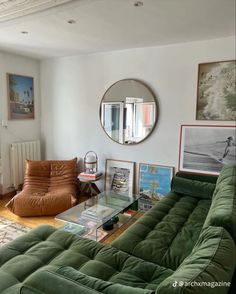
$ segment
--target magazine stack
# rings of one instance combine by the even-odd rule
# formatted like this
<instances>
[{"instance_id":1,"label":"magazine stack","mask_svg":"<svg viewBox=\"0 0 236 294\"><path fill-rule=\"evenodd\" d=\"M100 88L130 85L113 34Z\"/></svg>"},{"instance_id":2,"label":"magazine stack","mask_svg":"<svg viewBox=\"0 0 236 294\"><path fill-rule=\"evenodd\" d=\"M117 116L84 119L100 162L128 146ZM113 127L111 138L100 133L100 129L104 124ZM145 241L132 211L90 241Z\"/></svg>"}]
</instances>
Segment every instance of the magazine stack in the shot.
<instances>
[{"instance_id":1,"label":"magazine stack","mask_svg":"<svg viewBox=\"0 0 236 294\"><path fill-rule=\"evenodd\" d=\"M101 172L91 173L87 173L83 172L79 174L79 178L80 180L91 181L95 181L102 177L103 173Z\"/></svg>"},{"instance_id":2,"label":"magazine stack","mask_svg":"<svg viewBox=\"0 0 236 294\"><path fill-rule=\"evenodd\" d=\"M83 211L81 217L82 215L82 219L85 219L93 221L97 223L101 223L102 224L113 216L115 212L115 209L101 205L97 204Z\"/></svg>"}]
</instances>

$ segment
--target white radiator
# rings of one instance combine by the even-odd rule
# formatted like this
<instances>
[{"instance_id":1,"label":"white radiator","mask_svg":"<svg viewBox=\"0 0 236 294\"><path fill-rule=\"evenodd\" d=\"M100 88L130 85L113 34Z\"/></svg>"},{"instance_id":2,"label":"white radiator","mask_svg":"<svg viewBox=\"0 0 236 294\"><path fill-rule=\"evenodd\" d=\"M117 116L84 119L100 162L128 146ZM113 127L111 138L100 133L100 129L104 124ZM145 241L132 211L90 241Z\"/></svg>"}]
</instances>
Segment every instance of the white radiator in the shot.
<instances>
[{"instance_id":1,"label":"white radiator","mask_svg":"<svg viewBox=\"0 0 236 294\"><path fill-rule=\"evenodd\" d=\"M31 160L40 160L41 158L40 145L40 141L29 141L31 142L26 142L12 143L10 149L11 174L12 179L12 183L15 189L18 189L19 184L22 184L24 180L25 166L25 161L26 159Z\"/></svg>"}]
</instances>

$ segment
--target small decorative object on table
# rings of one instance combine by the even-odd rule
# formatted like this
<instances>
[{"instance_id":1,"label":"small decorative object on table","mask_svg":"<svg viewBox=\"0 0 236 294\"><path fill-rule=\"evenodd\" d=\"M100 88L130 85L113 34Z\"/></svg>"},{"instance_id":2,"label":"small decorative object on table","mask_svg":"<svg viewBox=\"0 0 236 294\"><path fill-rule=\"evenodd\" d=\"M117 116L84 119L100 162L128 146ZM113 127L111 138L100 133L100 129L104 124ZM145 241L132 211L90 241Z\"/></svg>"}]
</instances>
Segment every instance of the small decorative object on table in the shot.
<instances>
[{"instance_id":1,"label":"small decorative object on table","mask_svg":"<svg viewBox=\"0 0 236 294\"><path fill-rule=\"evenodd\" d=\"M100 180L103 175L103 173L102 172L98 172L98 159L97 154L93 151L89 151L85 154L84 161L84 172L80 173L78 177L79 181L83 183L84 183L84 187L82 189L81 194L85 193L89 193L91 197L100 193L100 191L96 185L95 182L99 180Z\"/></svg>"},{"instance_id":2,"label":"small decorative object on table","mask_svg":"<svg viewBox=\"0 0 236 294\"><path fill-rule=\"evenodd\" d=\"M85 154L84 161L84 169L85 173L89 174L93 174L97 172L98 168L98 159L97 154L93 151L89 151Z\"/></svg>"}]
</instances>

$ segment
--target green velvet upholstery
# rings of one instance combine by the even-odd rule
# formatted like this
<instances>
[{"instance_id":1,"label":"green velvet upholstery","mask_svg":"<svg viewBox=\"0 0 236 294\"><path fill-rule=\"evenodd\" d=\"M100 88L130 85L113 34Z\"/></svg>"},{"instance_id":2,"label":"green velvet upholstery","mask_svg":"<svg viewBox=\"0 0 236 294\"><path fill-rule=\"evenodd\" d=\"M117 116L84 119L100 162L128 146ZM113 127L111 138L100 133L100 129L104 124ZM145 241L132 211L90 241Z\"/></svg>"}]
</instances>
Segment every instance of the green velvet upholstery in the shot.
<instances>
[{"instance_id":1,"label":"green velvet upholstery","mask_svg":"<svg viewBox=\"0 0 236 294\"><path fill-rule=\"evenodd\" d=\"M172 180L172 191L159 202L149 211L109 246L68 233L45 225L37 228L0 248L0 293L7 294L77 294L94 294L98 293L111 294L174 294L178 293L189 294L228 293L229 286L213 287L216 282L230 282L235 268L236 255L235 242L236 226L235 205L236 167L224 167L216 183L216 177L178 173ZM201 287L190 284L204 282L209 284Z\"/></svg>"},{"instance_id":2,"label":"green velvet upholstery","mask_svg":"<svg viewBox=\"0 0 236 294\"><path fill-rule=\"evenodd\" d=\"M229 232L236 242L236 168L226 166L223 169L217 181L217 185L212 200L212 204L205 222L204 227L211 225L216 226L221 226L225 228Z\"/></svg>"},{"instance_id":3,"label":"green velvet upholstery","mask_svg":"<svg viewBox=\"0 0 236 294\"><path fill-rule=\"evenodd\" d=\"M224 282L230 281L236 264L236 251L234 242L228 232L223 227L212 227L210 226L201 232L198 240L191 253L182 263L176 271L171 276L166 279L158 286L157 291L158 294L193 293L213 293L211 294L220 293L228 293L228 286L220 287L213 287L215 282L225 281ZM209 286L199 286L197 285L202 282L206 282Z\"/></svg>"},{"instance_id":4,"label":"green velvet upholstery","mask_svg":"<svg viewBox=\"0 0 236 294\"><path fill-rule=\"evenodd\" d=\"M128 253L148 261L150 261L175 270L190 253L197 240L202 229L203 224L211 204L211 200L196 198L188 196L182 196L175 193L168 193L170 194L157 204L132 226L123 233L118 239L113 242L113 246Z\"/></svg>"},{"instance_id":5,"label":"green velvet upholstery","mask_svg":"<svg viewBox=\"0 0 236 294\"><path fill-rule=\"evenodd\" d=\"M214 183L202 182L203 181L189 179L177 176L174 176L172 182L172 191L179 193L183 195L186 195L199 198L207 199L211 199L214 192L215 188L216 185Z\"/></svg>"},{"instance_id":6,"label":"green velvet upholstery","mask_svg":"<svg viewBox=\"0 0 236 294\"><path fill-rule=\"evenodd\" d=\"M142 289L146 289L155 290L158 284L174 272L172 270L153 264L132 256L113 247L104 245L91 240L80 238L78 236L44 225L13 241L0 249L0 293L7 288L24 281L27 285L32 286L31 281L35 275L43 276L42 272L39 274L37 270L47 269L50 264L50 270L63 266L69 266L87 276L88 286L95 283L90 280L90 276L101 280L101 285L97 282L97 286L100 292L106 286L105 281L115 284L120 284L133 287L137 286ZM48 280L55 279L55 275L49 274ZM114 286L108 291L103 293L112 293ZM139 293L147 293L144 291ZM63 275L61 270L60 275Z\"/></svg>"}]
</instances>

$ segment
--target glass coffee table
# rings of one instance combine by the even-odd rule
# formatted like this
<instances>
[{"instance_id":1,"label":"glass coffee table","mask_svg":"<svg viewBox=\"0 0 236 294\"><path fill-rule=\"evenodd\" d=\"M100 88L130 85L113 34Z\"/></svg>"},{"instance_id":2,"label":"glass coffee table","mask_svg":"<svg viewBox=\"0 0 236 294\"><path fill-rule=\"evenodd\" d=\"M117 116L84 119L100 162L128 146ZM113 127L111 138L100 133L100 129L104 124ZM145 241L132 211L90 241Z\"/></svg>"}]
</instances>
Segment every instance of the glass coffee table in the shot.
<instances>
[{"instance_id":1,"label":"glass coffee table","mask_svg":"<svg viewBox=\"0 0 236 294\"><path fill-rule=\"evenodd\" d=\"M105 230L101 230L102 226L112 220L118 219L117 216L122 219L123 224L130 219L135 213L129 214L126 219L122 213L126 210L139 199L141 195L121 193L117 193L112 191L105 191L69 209L64 212L57 215L56 220L65 222L63 229L78 235L84 237L98 241L102 240L107 234Z\"/></svg>"}]
</instances>

